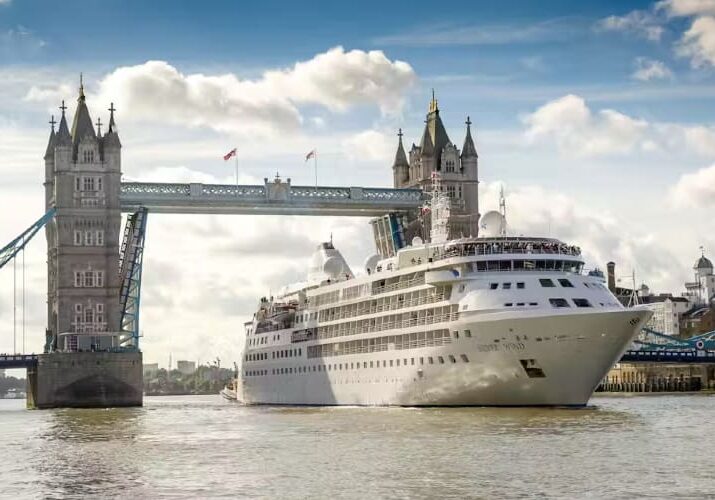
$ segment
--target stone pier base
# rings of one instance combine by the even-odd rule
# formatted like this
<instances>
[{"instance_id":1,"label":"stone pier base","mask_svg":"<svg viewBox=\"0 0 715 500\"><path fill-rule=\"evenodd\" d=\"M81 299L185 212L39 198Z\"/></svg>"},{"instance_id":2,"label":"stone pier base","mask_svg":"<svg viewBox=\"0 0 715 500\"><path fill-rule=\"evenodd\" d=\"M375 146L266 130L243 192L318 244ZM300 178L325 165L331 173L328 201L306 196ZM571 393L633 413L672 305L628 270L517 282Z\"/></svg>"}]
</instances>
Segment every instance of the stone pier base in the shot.
<instances>
[{"instance_id":1,"label":"stone pier base","mask_svg":"<svg viewBox=\"0 0 715 500\"><path fill-rule=\"evenodd\" d=\"M27 369L27 407L37 409L64 407L75 407L98 408L125 406L141 406L143 397L142 352L122 353L95 352L82 352L78 353L54 353L40 355L36 368Z\"/></svg>"}]
</instances>

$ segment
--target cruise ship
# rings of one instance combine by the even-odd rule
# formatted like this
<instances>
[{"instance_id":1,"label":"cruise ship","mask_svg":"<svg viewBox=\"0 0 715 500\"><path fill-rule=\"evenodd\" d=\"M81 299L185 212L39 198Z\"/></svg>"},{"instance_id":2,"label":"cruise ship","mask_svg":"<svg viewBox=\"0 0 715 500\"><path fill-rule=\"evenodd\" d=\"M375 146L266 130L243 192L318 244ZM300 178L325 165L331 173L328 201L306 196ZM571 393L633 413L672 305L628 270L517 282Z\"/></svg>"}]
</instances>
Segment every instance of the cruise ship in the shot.
<instances>
[{"instance_id":1,"label":"cruise ship","mask_svg":"<svg viewBox=\"0 0 715 500\"><path fill-rule=\"evenodd\" d=\"M237 385L238 398L246 404L420 406L585 406L596 387L650 316L650 311L623 307L605 285L602 273L586 273L580 248L552 238L511 236L506 233L505 212L493 211L483 215L479 237L448 239L450 199L437 185L431 207L431 233L428 243L417 238L388 258L370 257L359 275L354 274L332 241L321 243L315 251L305 282L284 288L278 295L262 299L252 321L246 324L244 356Z\"/></svg>"}]
</instances>

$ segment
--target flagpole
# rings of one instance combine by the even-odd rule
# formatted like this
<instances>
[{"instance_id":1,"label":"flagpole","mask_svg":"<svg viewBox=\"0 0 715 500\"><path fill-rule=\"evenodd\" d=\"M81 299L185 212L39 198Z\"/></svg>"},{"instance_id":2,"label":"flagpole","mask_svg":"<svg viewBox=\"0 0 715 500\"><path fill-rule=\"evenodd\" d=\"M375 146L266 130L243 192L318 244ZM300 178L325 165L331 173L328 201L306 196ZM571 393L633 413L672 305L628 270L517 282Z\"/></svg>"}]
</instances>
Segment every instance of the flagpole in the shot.
<instances>
[{"instance_id":1,"label":"flagpole","mask_svg":"<svg viewBox=\"0 0 715 500\"><path fill-rule=\"evenodd\" d=\"M315 178L315 182L316 192L318 188L317 169L317 149L314 149L314 156L313 154L314 160L314 166Z\"/></svg>"},{"instance_id":2,"label":"flagpole","mask_svg":"<svg viewBox=\"0 0 715 500\"><path fill-rule=\"evenodd\" d=\"M237 150L237 146L236 148L236 153L234 154L235 162L235 178L236 186L238 186L238 165Z\"/></svg>"}]
</instances>

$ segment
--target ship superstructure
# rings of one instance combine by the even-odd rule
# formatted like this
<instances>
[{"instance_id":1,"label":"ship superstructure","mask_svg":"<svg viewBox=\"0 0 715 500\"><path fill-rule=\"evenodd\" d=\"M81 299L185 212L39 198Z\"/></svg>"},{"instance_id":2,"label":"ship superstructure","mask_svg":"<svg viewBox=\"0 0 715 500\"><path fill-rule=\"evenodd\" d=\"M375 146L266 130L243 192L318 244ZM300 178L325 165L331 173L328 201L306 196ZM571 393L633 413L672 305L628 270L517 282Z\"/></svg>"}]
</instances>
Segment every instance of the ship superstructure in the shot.
<instances>
[{"instance_id":1,"label":"ship superstructure","mask_svg":"<svg viewBox=\"0 0 715 500\"><path fill-rule=\"evenodd\" d=\"M262 300L254 320L248 326L240 380L242 401L251 404L362 405L585 405L605 373L620 357L649 315L649 311L624 308L606 287L601 275L584 275L580 248L555 239L505 236L505 221L487 212L482 220L497 220L496 226L484 227L484 237L447 240L442 221L449 216L449 203L437 193L432 205L432 242L417 239L390 258L368 258L363 275L355 276L331 241L318 245L306 281Z\"/></svg>"},{"instance_id":2,"label":"ship superstructure","mask_svg":"<svg viewBox=\"0 0 715 500\"><path fill-rule=\"evenodd\" d=\"M237 387L240 399L249 404L365 405L584 405L609 368L618 360L651 313L637 308L624 308L606 286L601 273L584 273L581 249L556 239L508 236L504 196L499 210L480 215L478 204L478 157L468 118L462 151L449 140L433 93L419 146L414 144L406 156L400 130L393 170L395 187L420 187L433 198L418 218L400 218L392 214L371 221L379 254L367 259L362 273L354 273L331 240L317 246L305 282L287 287L275 296L262 299L253 320L247 325L243 361Z\"/></svg>"}]
</instances>

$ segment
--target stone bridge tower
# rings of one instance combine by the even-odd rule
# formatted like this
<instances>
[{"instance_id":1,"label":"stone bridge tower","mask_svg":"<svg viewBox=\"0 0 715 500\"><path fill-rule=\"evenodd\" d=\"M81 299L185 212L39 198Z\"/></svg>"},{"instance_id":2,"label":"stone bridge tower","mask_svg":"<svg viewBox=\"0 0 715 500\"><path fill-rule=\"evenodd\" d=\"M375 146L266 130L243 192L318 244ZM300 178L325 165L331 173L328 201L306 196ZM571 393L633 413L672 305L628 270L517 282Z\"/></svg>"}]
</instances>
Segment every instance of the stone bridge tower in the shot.
<instances>
[{"instance_id":1,"label":"stone bridge tower","mask_svg":"<svg viewBox=\"0 0 715 500\"><path fill-rule=\"evenodd\" d=\"M449 239L470 236L477 236L479 216L478 191L478 156L471 133L471 122L468 116L466 122L467 127L464 143L461 151L451 142L441 119L438 104L433 94L425 122L425 126L419 146L414 144L409 150L409 162L402 143L402 134L400 130L397 152L393 166L394 188L420 188L428 193L432 188L432 172L440 173L442 187L452 199L452 208L449 223ZM423 231L423 239L430 231ZM424 223L429 226L428 215Z\"/></svg>"},{"instance_id":2,"label":"stone bridge tower","mask_svg":"<svg viewBox=\"0 0 715 500\"><path fill-rule=\"evenodd\" d=\"M121 146L111 105L107 131L102 135L100 119L95 130L86 103L82 80L71 130L68 126L64 101L58 131L54 130L54 117L45 156L45 187L46 209L55 209L55 216L46 226L48 274L47 323L45 353L38 356L37 365L28 369L27 406L31 408L140 406L142 402L142 355L137 348L120 347L120 290L119 261Z\"/></svg>"},{"instance_id":3,"label":"stone bridge tower","mask_svg":"<svg viewBox=\"0 0 715 500\"><path fill-rule=\"evenodd\" d=\"M56 208L56 215L46 230L48 246L48 319L46 352L59 351L63 352L104 350L116 345L119 326L119 290L120 284L118 270L121 217L119 197L121 170L121 145L114 120L114 107L110 107L110 117L107 132L102 136L100 119L95 130L86 103L83 85L81 83L71 130L68 127L64 103L58 131L52 129L45 157L45 179L46 209Z\"/></svg>"}]
</instances>

